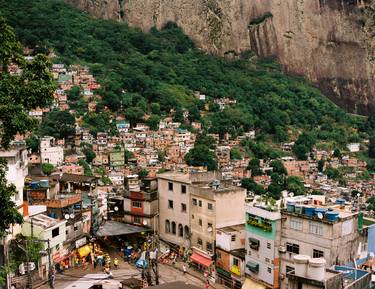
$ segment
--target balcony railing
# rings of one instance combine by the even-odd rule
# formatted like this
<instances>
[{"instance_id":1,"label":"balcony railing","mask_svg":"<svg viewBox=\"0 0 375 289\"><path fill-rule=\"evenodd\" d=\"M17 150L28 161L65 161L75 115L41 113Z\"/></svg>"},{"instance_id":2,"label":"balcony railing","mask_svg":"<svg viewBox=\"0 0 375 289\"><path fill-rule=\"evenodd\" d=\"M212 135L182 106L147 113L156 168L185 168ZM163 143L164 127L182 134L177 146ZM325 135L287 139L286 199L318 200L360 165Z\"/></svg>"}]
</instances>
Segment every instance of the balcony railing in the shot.
<instances>
[{"instance_id":1,"label":"balcony railing","mask_svg":"<svg viewBox=\"0 0 375 289\"><path fill-rule=\"evenodd\" d=\"M148 193L144 192L131 192L127 191L124 193L124 197L127 198L131 199L138 200L152 201L157 199L157 194L156 190L155 192Z\"/></svg>"}]
</instances>

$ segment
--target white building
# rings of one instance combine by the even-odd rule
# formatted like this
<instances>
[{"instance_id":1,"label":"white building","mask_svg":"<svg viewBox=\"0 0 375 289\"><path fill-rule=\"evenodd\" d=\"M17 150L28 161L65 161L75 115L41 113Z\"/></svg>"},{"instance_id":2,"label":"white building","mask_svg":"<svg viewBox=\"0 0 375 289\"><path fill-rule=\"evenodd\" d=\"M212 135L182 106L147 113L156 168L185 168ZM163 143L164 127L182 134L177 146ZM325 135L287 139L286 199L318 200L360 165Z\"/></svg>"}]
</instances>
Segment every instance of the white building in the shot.
<instances>
[{"instance_id":1,"label":"white building","mask_svg":"<svg viewBox=\"0 0 375 289\"><path fill-rule=\"evenodd\" d=\"M354 152L359 152L360 150L360 143L349 143L347 146L348 150L353 153Z\"/></svg>"},{"instance_id":2,"label":"white building","mask_svg":"<svg viewBox=\"0 0 375 289\"><path fill-rule=\"evenodd\" d=\"M41 162L44 163L48 163L52 164L56 166L62 164L64 159L64 151L63 147L57 146L55 140L55 138L48 136L41 138L40 148L41 154Z\"/></svg>"}]
</instances>

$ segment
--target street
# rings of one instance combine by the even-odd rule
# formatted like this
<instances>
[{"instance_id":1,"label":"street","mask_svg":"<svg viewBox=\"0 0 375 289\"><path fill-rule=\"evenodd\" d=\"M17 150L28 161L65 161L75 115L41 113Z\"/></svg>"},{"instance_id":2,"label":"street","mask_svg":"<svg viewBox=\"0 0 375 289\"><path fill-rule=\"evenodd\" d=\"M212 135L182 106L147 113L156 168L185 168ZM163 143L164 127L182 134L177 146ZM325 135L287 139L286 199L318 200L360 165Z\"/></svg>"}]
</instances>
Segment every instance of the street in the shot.
<instances>
[{"instance_id":1,"label":"street","mask_svg":"<svg viewBox=\"0 0 375 289\"><path fill-rule=\"evenodd\" d=\"M82 267L69 269L62 274L56 274L55 289L68 289L73 288L82 289L91 287L93 284L104 281L109 284L113 284L114 288L118 288L119 282L125 279L133 277L141 279L141 270L136 268L133 264L129 264L121 259L119 263L119 269L112 269L113 279L106 279L106 275L98 268L94 269L93 265L89 265L87 269L83 269ZM204 283L202 280L194 276L194 272L184 274L177 267L182 265L178 263L175 268L174 266L163 264L159 264L159 279L160 283L166 283L176 281L181 281L198 286L203 287Z\"/></svg>"}]
</instances>

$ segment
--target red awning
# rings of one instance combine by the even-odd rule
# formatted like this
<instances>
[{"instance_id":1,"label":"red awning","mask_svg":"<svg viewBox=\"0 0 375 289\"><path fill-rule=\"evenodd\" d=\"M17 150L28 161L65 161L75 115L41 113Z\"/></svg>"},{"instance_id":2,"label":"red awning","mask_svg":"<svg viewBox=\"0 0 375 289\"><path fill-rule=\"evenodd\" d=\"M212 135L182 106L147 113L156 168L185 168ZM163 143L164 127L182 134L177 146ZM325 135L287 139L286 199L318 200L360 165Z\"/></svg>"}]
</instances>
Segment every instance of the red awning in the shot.
<instances>
[{"instance_id":1,"label":"red awning","mask_svg":"<svg viewBox=\"0 0 375 289\"><path fill-rule=\"evenodd\" d=\"M210 259L195 252L190 256L190 260L203 266L208 267L212 264L213 261Z\"/></svg>"}]
</instances>

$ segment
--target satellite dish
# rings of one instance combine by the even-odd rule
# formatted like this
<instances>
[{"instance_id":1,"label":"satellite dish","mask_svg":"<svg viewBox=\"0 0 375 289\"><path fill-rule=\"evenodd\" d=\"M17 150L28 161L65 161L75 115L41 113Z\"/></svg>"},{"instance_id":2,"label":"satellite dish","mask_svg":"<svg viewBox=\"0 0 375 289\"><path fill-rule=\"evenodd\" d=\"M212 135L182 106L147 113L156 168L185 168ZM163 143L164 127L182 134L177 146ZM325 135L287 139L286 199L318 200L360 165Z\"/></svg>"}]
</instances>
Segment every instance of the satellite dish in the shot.
<instances>
[{"instance_id":1,"label":"satellite dish","mask_svg":"<svg viewBox=\"0 0 375 289\"><path fill-rule=\"evenodd\" d=\"M323 214L320 212L318 212L317 215L319 219L323 219Z\"/></svg>"},{"instance_id":2,"label":"satellite dish","mask_svg":"<svg viewBox=\"0 0 375 289\"><path fill-rule=\"evenodd\" d=\"M115 211L118 211L119 209L116 205L114 208Z\"/></svg>"},{"instance_id":3,"label":"satellite dish","mask_svg":"<svg viewBox=\"0 0 375 289\"><path fill-rule=\"evenodd\" d=\"M70 214L65 214L64 217L67 221L68 220L70 216L68 215Z\"/></svg>"},{"instance_id":4,"label":"satellite dish","mask_svg":"<svg viewBox=\"0 0 375 289\"><path fill-rule=\"evenodd\" d=\"M74 217L74 214L70 214L70 218L73 219L74 219L75 215Z\"/></svg>"},{"instance_id":5,"label":"satellite dish","mask_svg":"<svg viewBox=\"0 0 375 289\"><path fill-rule=\"evenodd\" d=\"M207 228L207 230L210 234L213 230L213 229L211 226Z\"/></svg>"}]
</instances>

